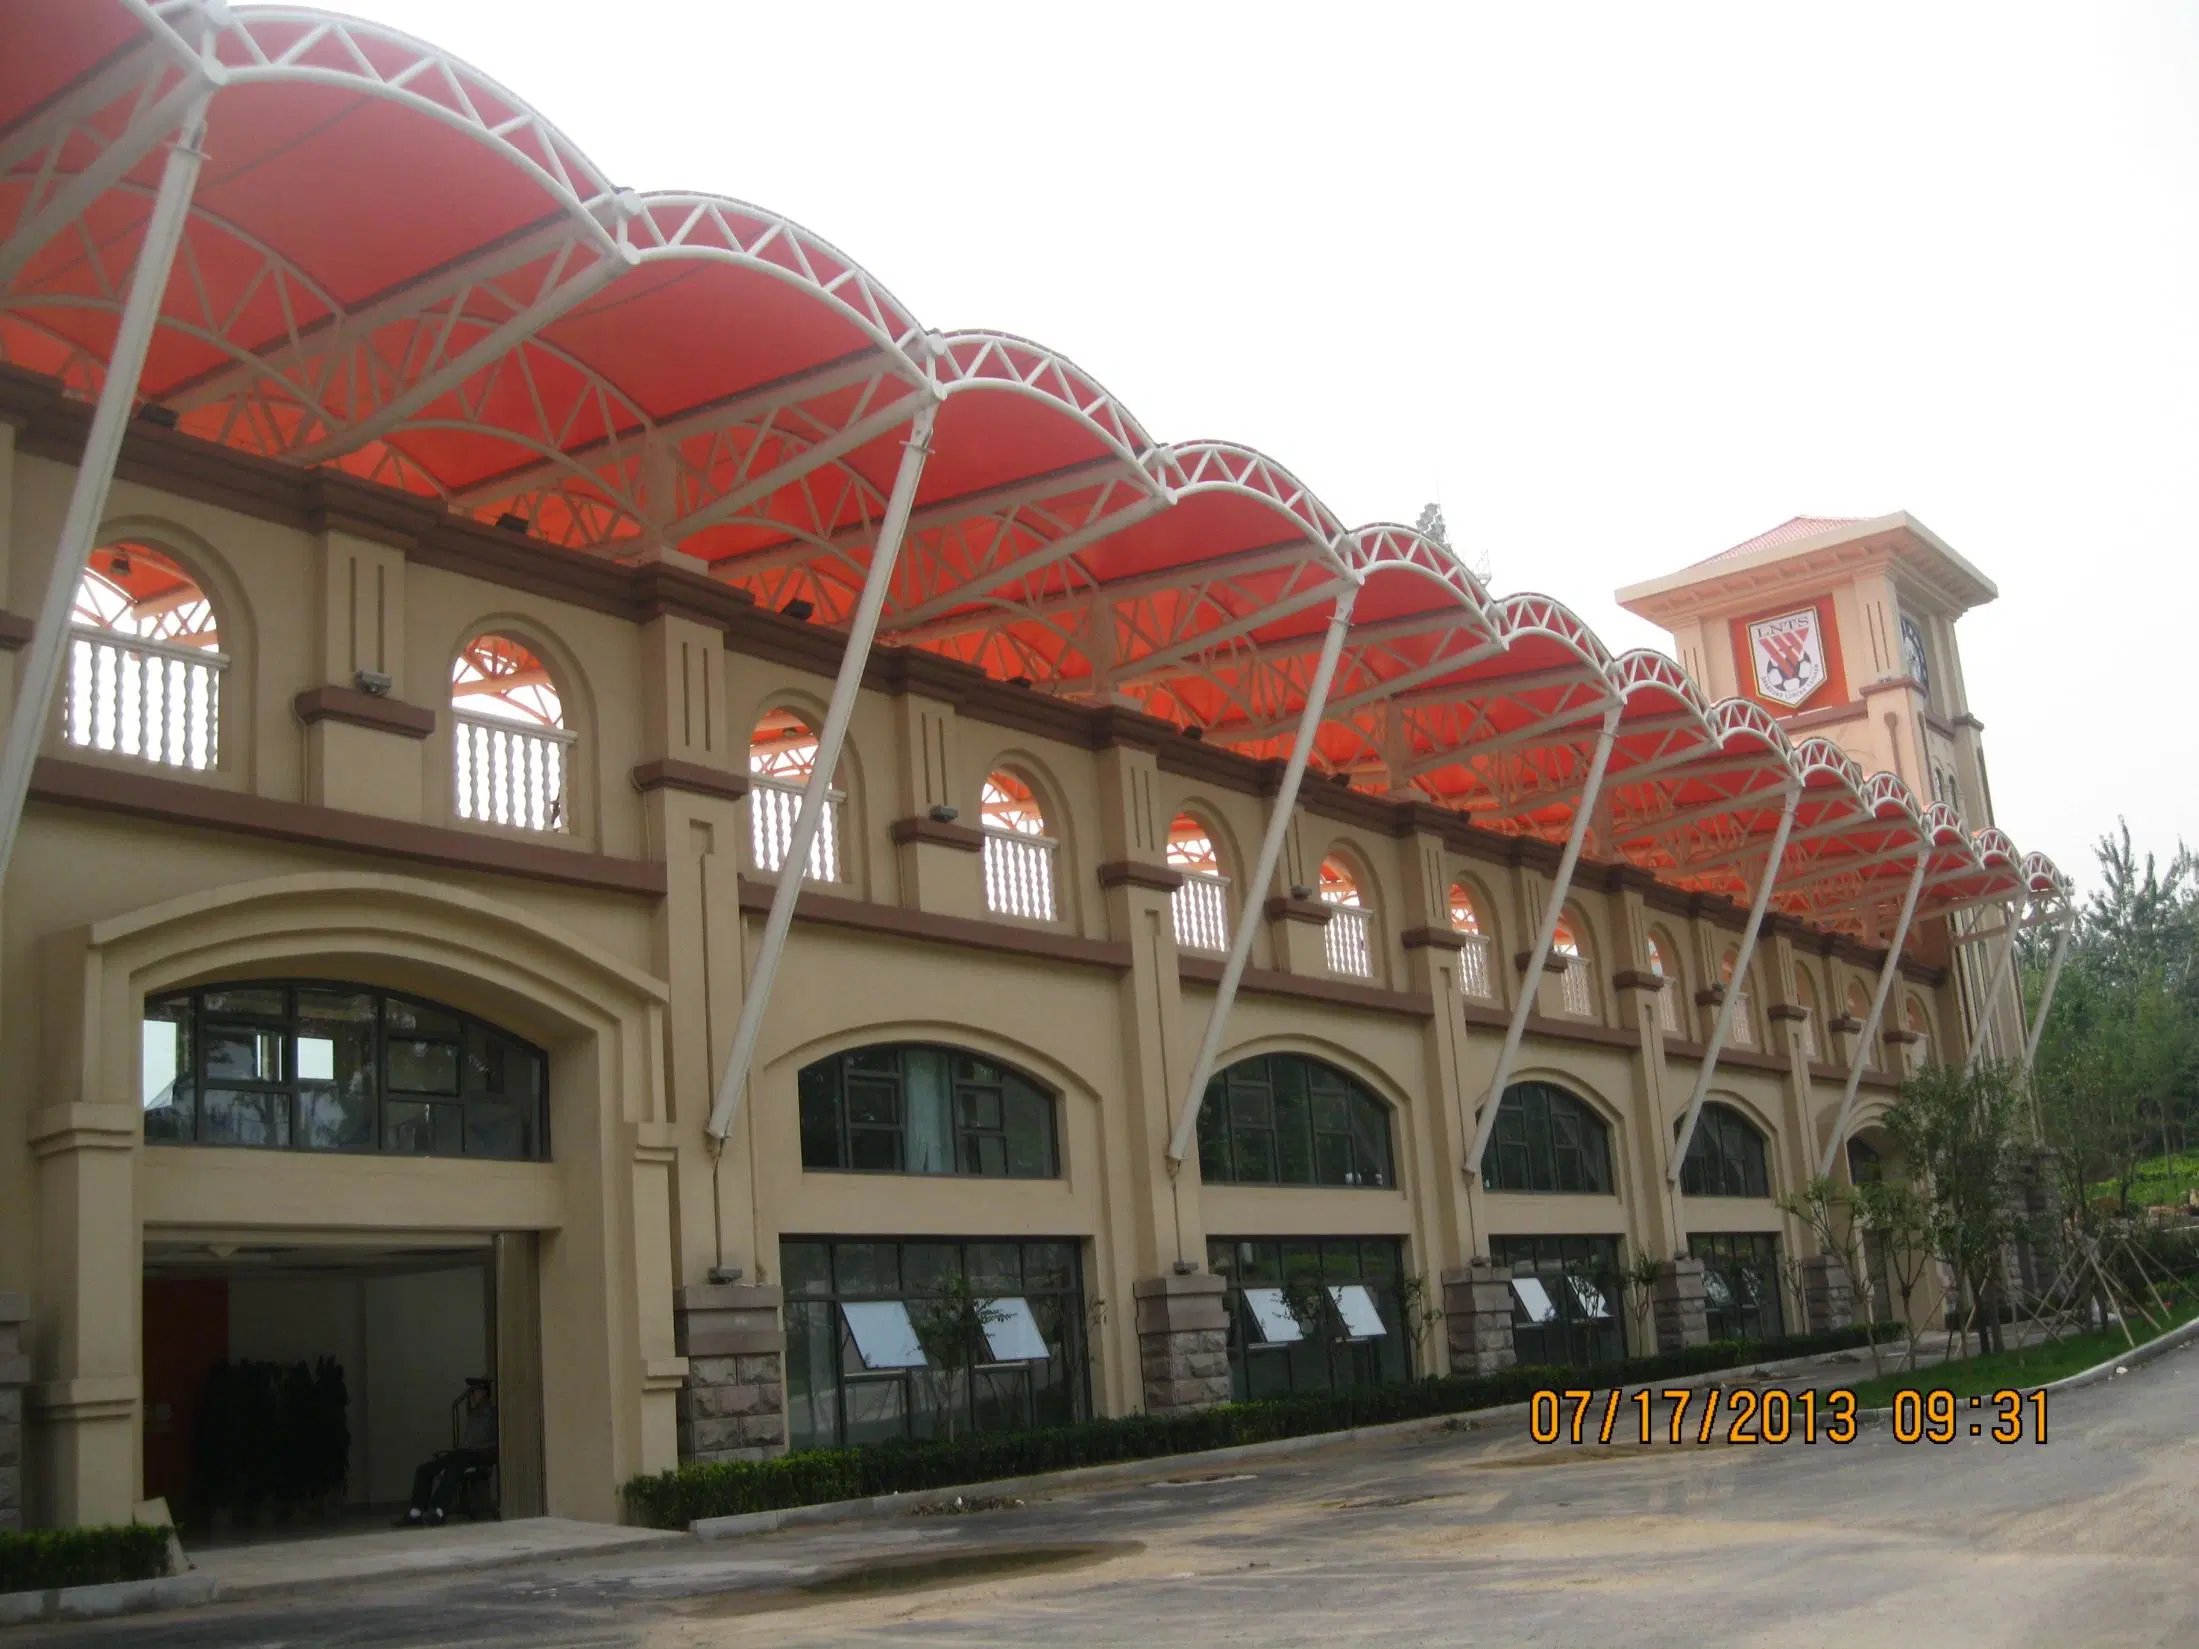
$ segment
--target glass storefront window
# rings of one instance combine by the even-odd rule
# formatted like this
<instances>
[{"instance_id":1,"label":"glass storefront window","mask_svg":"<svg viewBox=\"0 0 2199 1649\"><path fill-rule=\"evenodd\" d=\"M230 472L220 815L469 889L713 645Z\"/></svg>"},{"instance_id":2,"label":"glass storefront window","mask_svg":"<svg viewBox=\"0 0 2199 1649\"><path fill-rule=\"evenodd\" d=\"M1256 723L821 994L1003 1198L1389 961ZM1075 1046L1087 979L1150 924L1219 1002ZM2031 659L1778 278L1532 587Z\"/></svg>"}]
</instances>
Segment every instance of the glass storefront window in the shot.
<instances>
[{"instance_id":1,"label":"glass storefront window","mask_svg":"<svg viewBox=\"0 0 2199 1649\"><path fill-rule=\"evenodd\" d=\"M1394 1185L1388 1108L1344 1072L1301 1055L1277 1054L1243 1060L1217 1075L1209 1084L1199 1119L1200 1176L1206 1183L1307 1185L1382 1188Z\"/></svg>"},{"instance_id":2,"label":"glass storefront window","mask_svg":"<svg viewBox=\"0 0 2199 1649\"><path fill-rule=\"evenodd\" d=\"M1704 1263L1704 1294L1708 1337L1712 1340L1758 1341L1780 1337L1784 1331L1778 1238L1769 1234L1691 1234L1689 1251Z\"/></svg>"},{"instance_id":3,"label":"glass storefront window","mask_svg":"<svg viewBox=\"0 0 2199 1649\"><path fill-rule=\"evenodd\" d=\"M1208 1246L1208 1269L1229 1284L1229 1350L1233 1397L1243 1399L1400 1382L1412 1378L1412 1344L1398 1279L1404 1275L1402 1245L1397 1239L1321 1238L1212 1239ZM1360 1306L1330 1291L1360 1288L1385 1330L1378 1336L1353 1337L1350 1317Z\"/></svg>"},{"instance_id":4,"label":"glass storefront window","mask_svg":"<svg viewBox=\"0 0 2199 1649\"><path fill-rule=\"evenodd\" d=\"M1521 1365L1584 1367L1621 1361L1626 1357L1622 1316L1625 1309L1616 1238L1607 1235L1492 1237L1491 1258L1497 1264L1510 1266L1515 1279L1532 1279L1539 1288L1512 1288L1514 1359Z\"/></svg>"}]
</instances>

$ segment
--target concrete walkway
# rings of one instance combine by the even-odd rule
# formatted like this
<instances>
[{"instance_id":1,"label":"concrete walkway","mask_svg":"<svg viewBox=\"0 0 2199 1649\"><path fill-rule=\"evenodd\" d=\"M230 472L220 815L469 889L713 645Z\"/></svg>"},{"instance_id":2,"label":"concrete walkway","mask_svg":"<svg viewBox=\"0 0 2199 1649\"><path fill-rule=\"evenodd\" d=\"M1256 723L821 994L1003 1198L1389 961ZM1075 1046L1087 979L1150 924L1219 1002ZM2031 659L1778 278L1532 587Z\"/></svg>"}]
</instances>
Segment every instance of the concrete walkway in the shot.
<instances>
[{"instance_id":1,"label":"concrete walkway","mask_svg":"<svg viewBox=\"0 0 2199 1649\"><path fill-rule=\"evenodd\" d=\"M686 1534L622 1527L559 1518L544 1517L498 1522L452 1524L438 1529L395 1529L245 1545L188 1553L195 1572L218 1580L221 1598L232 1600L400 1575L421 1576L567 1558L621 1553L688 1542Z\"/></svg>"}]
</instances>

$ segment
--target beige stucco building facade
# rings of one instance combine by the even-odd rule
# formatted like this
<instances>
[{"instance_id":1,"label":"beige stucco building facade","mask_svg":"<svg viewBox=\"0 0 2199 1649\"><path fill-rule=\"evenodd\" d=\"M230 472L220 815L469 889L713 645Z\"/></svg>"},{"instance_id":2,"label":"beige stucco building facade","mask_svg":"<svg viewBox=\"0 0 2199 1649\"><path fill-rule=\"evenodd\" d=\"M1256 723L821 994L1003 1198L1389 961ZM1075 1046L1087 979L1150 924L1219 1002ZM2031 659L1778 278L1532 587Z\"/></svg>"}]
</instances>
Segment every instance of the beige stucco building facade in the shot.
<instances>
[{"instance_id":1,"label":"beige stucco building facade","mask_svg":"<svg viewBox=\"0 0 2199 1649\"><path fill-rule=\"evenodd\" d=\"M172 1363L194 1288L224 1290L228 1357L277 1354L238 1327L283 1286L356 1304L354 1399L389 1450L427 1442L447 1391L395 1352L453 1331L405 1324L413 1277L464 1273L468 1353L501 1390L504 1509L616 1520L624 1481L690 1459L784 1445L797 1392L788 1277L828 1243L1056 1244L1072 1256L1075 1332L1050 1344L1065 1411L1119 1414L1224 1394L1213 1243L1378 1241L1452 1313L1408 1355L1422 1373L1511 1355L1488 1260L1523 1239L1610 1238L1615 1254L1667 1257L1727 1236L1776 1242L1776 1325L1803 1328L1808 1237L1772 1200L1815 1171L1856 1034L1843 1006L1876 981L1878 950L1782 917L1770 923L1711 1096L1763 1141L1764 1194L1684 1195L1667 1160L1743 911L1613 863L1584 864L1566 909L1572 956L1522 981L1558 851L1414 802L1316 782L1300 798L1273 886L1244 886L1275 771L1126 709L1067 702L913 650L882 649L870 665L836 782L834 873L804 891L736 1130L720 1155L703 1133L773 882L751 763L752 729L822 716L840 639L703 576L682 558L590 561L346 477L294 470L145 425L132 429L99 538L181 568L213 614L218 744L202 761L148 760L146 740L54 723L0 909L0 1289L22 1318L20 1515L33 1524L124 1521L147 1492L183 1493ZM432 1005L540 1055L542 1114L530 1151L417 1150L334 1149L149 1141L148 1001L189 995L197 1038L216 1036L208 991L269 983ZM1222 966L1177 905L1188 875L1169 851L1187 818L1204 830L1226 923L1259 928L1221 1063L1299 1055L1377 1102L1387 1146L1358 1145L1357 1183L1205 1184L1198 1159L1171 1175L1163 1149ZM1046 1096L1053 1172L886 1172L805 1165L803 1072L877 1045L949 1049ZM517 642L555 685L564 776L546 828L476 818L452 667L485 634ZM1572 1095L1609 1141L1601 1190L1492 1190L1460 1168L1519 991L1537 996L1512 1079ZM86 415L46 380L0 371L0 585L11 613L35 603L65 507ZM1913 942L1886 1041L1868 1051L1855 1130L1866 1135L1908 1064L1967 1035L1943 925ZM1984 781L1950 649L1945 701L1913 685L1857 682L1859 758L1890 717L1918 724L1968 796ZM984 815L994 774L1025 786L1049 895L1036 905L989 892ZM1737 690L1716 626L1678 627L1683 658L1714 696ZM1339 952L1323 867L1349 872L1364 949ZM267 1033L296 1106L313 1059L296 1024ZM1659 1330L1612 1302L1613 1333L1640 1350ZM1669 1313L1668 1339L1706 1333L1701 1309Z\"/></svg>"}]
</instances>

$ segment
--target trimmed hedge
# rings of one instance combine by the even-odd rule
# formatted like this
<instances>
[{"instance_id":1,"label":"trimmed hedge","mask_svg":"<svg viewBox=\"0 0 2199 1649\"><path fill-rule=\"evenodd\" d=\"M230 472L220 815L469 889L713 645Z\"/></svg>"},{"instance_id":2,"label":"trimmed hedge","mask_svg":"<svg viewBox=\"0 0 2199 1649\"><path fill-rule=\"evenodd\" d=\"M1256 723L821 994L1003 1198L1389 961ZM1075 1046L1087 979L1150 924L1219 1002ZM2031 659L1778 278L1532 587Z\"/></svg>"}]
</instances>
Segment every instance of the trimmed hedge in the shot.
<instances>
[{"instance_id":1,"label":"trimmed hedge","mask_svg":"<svg viewBox=\"0 0 2199 1649\"><path fill-rule=\"evenodd\" d=\"M165 1526L122 1525L0 1533L0 1593L44 1590L160 1578L169 1574L169 1528Z\"/></svg>"},{"instance_id":2,"label":"trimmed hedge","mask_svg":"<svg viewBox=\"0 0 2199 1649\"><path fill-rule=\"evenodd\" d=\"M1128 1415L1033 1431L977 1434L952 1440L896 1440L853 1449L808 1450L760 1461L694 1464L631 1480L624 1491L641 1521L659 1528L681 1528L698 1519L1015 1478L1064 1469L1166 1456L1526 1402L1535 1391L1569 1383L1636 1384L1862 1346L1868 1337L1861 1327L1764 1342L1721 1342L1593 1369L1514 1367L1482 1375L1436 1377L1415 1382L1229 1404L1173 1416ZM1899 1332L1881 1324L1882 1341Z\"/></svg>"}]
</instances>

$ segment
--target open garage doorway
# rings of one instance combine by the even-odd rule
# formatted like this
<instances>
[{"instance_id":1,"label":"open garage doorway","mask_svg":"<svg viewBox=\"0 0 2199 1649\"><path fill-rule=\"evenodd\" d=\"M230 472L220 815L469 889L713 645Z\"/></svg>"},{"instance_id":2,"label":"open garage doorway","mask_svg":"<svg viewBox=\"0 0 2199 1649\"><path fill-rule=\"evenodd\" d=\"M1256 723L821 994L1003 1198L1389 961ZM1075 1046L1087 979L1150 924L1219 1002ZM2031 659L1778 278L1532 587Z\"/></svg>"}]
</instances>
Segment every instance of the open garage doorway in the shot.
<instances>
[{"instance_id":1,"label":"open garage doorway","mask_svg":"<svg viewBox=\"0 0 2199 1649\"><path fill-rule=\"evenodd\" d=\"M194 1542L306 1536L386 1525L406 1509L420 1464L461 1444L473 1445L451 1506L454 1519L527 1516L543 1510L539 1352L532 1234L485 1237L235 1239L147 1232L143 1287L144 1493L161 1499Z\"/></svg>"}]
</instances>

